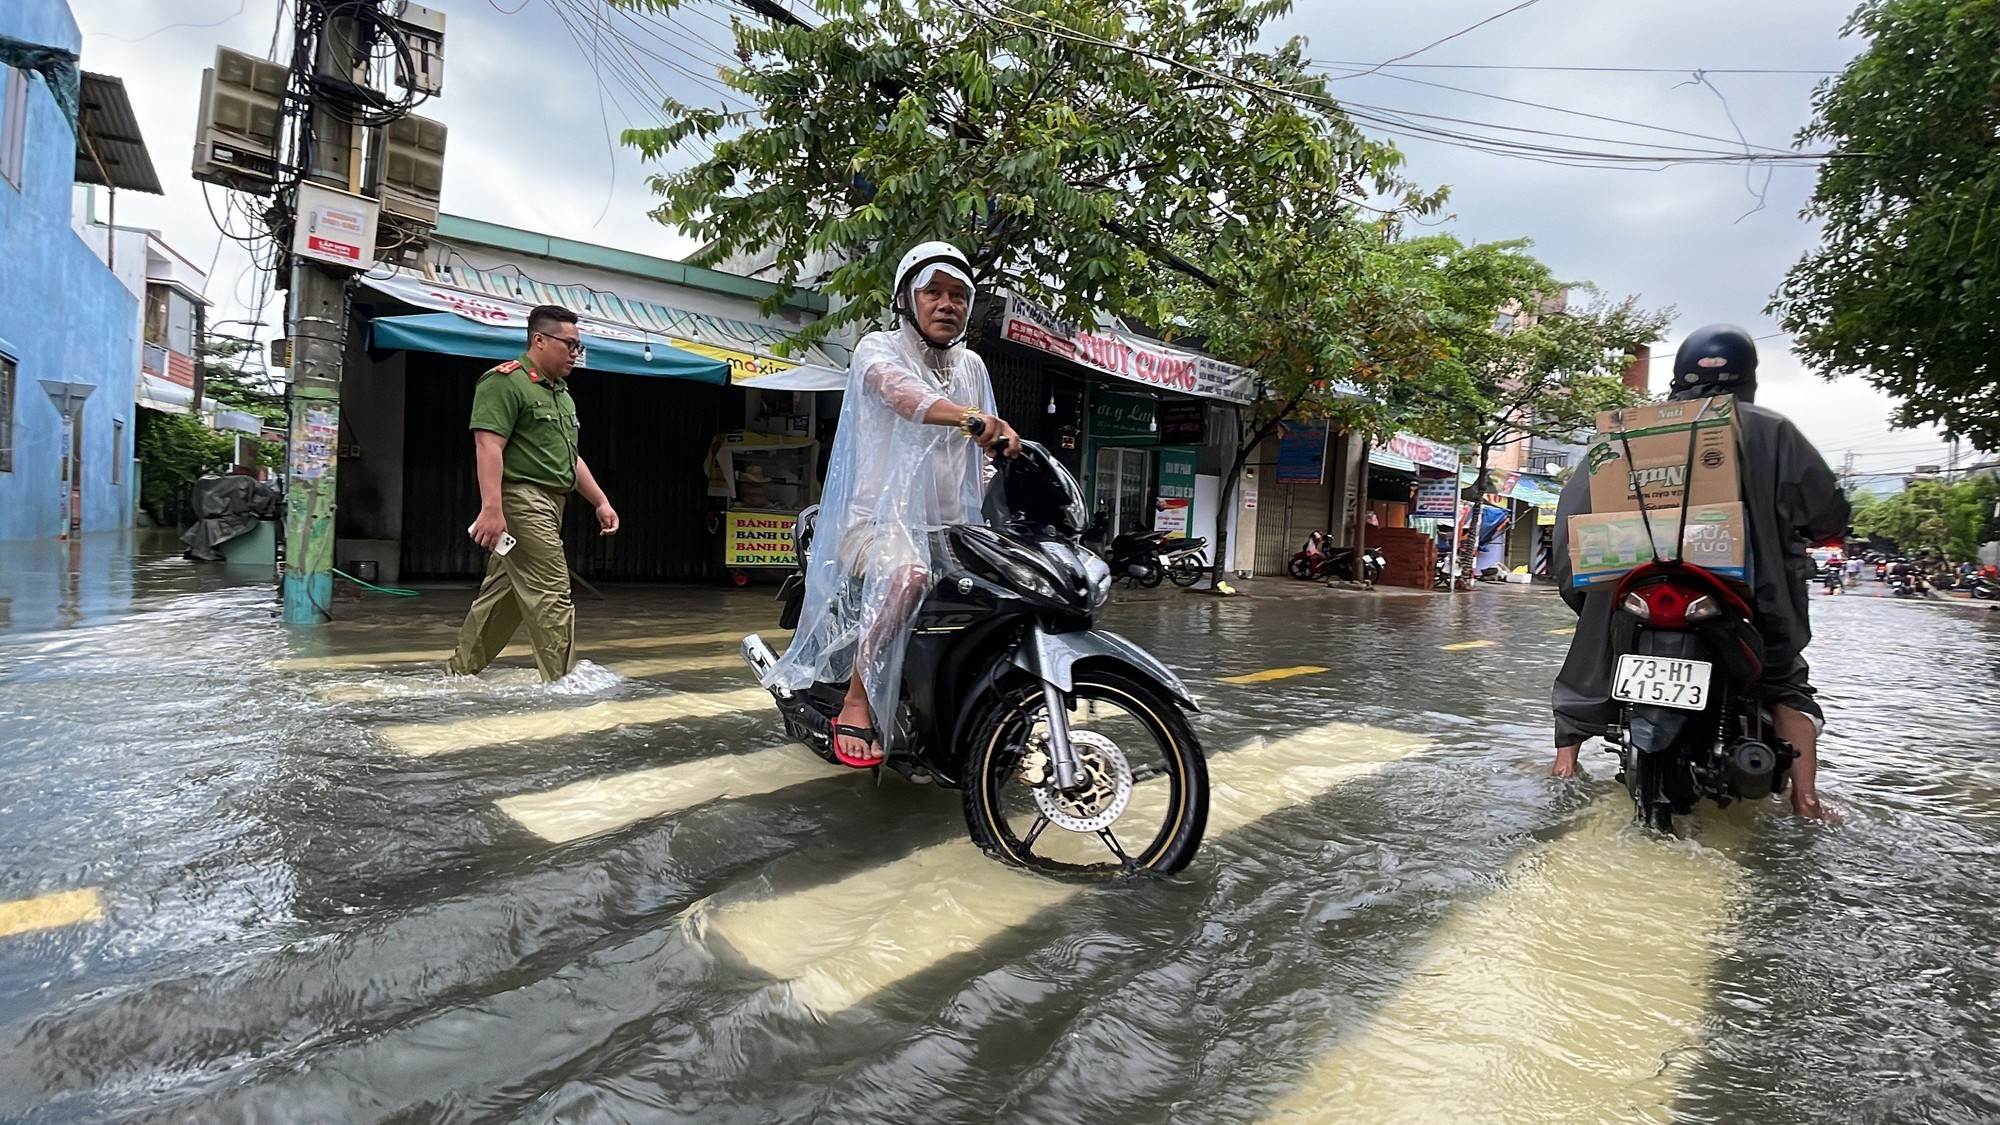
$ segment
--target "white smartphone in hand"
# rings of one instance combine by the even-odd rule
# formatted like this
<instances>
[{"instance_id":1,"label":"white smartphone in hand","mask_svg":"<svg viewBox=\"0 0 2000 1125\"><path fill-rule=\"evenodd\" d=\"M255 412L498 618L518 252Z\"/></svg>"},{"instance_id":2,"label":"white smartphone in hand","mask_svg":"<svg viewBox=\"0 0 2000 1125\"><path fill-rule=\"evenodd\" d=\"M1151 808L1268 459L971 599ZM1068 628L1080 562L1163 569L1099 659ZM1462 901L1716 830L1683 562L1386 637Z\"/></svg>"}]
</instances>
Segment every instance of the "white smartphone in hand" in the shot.
<instances>
[{"instance_id":1,"label":"white smartphone in hand","mask_svg":"<svg viewBox=\"0 0 2000 1125\"><path fill-rule=\"evenodd\" d=\"M493 547L493 554L504 556L515 546L517 541L510 533L503 531ZM471 534L475 525L468 525L468 534Z\"/></svg>"}]
</instances>

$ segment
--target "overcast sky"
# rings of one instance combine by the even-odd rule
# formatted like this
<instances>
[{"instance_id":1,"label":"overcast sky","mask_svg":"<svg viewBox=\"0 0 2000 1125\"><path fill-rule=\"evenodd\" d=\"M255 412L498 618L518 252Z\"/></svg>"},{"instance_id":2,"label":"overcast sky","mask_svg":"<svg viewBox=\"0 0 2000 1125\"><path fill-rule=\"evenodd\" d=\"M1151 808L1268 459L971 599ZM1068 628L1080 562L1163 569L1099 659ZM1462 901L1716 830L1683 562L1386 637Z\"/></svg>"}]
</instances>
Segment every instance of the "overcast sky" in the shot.
<instances>
[{"instance_id":1,"label":"overcast sky","mask_svg":"<svg viewBox=\"0 0 2000 1125\"><path fill-rule=\"evenodd\" d=\"M1862 44L1839 36L1849 0L1541 0L1475 27L1519 0L1303 0L1280 30L1308 38L1311 57L1338 72L1382 62L1469 29L1395 67L1333 83L1350 104L1478 122L1453 129L1492 136L1499 125L1591 139L1533 139L1598 152L1611 140L1716 149L1737 146L1658 131L1667 129L1785 149L1809 118L1813 84L1848 61ZM1422 138L1396 137L1417 182L1452 186L1449 225L1467 239L1529 238L1557 274L1679 312L1660 348L1668 357L1684 332L1712 321L1736 321L1761 337L1778 331L1761 310L1785 271L1816 239L1799 212L1814 182L1810 167L1685 166L1656 171L1581 169L1500 156ZM647 168L614 141L621 127L656 123L651 86L632 90L604 60L620 50L567 11L593 0L428 0L448 14L445 93L421 111L450 126L444 204L448 212L674 258L693 246L648 218ZM119 222L154 227L198 265L216 262L208 296L220 306L212 318L246 317L259 291L246 254L220 236L188 171L200 74L218 43L261 55L271 48L279 0L70 0L84 35L84 67L126 80L167 196L120 196ZM1762 341L1761 402L1794 418L1837 468L1851 449L1859 472L1896 470L1945 458L1936 432L1889 430L1890 401L1856 378L1830 384L1805 371L1778 336ZM653 83L683 101L712 103L721 95L705 84L729 43L730 5L714 1L632 33ZM1663 73L1487 69L1494 66L1664 68ZM1578 116L1581 112L1660 128L1651 130ZM275 329L281 312L275 300L261 317ZM1809 71L1779 74L1717 73L1740 69ZM210 189L218 211L228 193Z\"/></svg>"}]
</instances>

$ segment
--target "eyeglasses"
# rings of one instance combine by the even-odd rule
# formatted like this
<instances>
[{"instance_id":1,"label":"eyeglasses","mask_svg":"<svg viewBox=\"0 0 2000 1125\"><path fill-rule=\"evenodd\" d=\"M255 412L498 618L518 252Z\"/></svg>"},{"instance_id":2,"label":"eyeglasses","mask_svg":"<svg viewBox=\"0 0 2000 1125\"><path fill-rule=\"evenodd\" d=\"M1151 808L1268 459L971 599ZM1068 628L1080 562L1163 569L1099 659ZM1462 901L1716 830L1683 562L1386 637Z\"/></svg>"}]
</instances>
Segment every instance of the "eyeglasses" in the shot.
<instances>
[{"instance_id":1,"label":"eyeglasses","mask_svg":"<svg viewBox=\"0 0 2000 1125\"><path fill-rule=\"evenodd\" d=\"M571 356L580 356L585 350L580 337L566 338L547 333L537 333L545 338L565 346Z\"/></svg>"}]
</instances>

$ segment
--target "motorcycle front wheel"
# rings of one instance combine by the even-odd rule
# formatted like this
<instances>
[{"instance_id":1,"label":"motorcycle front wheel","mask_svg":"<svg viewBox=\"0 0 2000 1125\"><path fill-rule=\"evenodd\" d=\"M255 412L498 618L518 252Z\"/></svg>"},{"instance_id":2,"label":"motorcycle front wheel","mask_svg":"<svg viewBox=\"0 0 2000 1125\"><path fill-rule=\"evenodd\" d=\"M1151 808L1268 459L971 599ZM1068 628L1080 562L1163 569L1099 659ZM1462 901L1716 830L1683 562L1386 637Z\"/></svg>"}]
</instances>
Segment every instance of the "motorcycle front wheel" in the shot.
<instances>
[{"instance_id":1,"label":"motorcycle front wheel","mask_svg":"<svg viewBox=\"0 0 2000 1125\"><path fill-rule=\"evenodd\" d=\"M1187 557L1175 561L1168 571L1167 577L1175 586L1184 588L1193 586L1201 579L1204 568L1197 560Z\"/></svg>"},{"instance_id":2,"label":"motorcycle front wheel","mask_svg":"<svg viewBox=\"0 0 2000 1125\"><path fill-rule=\"evenodd\" d=\"M1197 852L1205 830L1209 796L1207 768L1198 743L1178 705L1158 685L1108 669L1079 668L1066 702L1072 742L1084 768L1078 785L1068 792L1057 788L1047 742L1047 710L1040 682L1022 676L1008 681L970 727L962 807L972 841L988 853L1008 863L1056 875L1091 878L1170 873L1183 869Z\"/></svg>"}]
</instances>

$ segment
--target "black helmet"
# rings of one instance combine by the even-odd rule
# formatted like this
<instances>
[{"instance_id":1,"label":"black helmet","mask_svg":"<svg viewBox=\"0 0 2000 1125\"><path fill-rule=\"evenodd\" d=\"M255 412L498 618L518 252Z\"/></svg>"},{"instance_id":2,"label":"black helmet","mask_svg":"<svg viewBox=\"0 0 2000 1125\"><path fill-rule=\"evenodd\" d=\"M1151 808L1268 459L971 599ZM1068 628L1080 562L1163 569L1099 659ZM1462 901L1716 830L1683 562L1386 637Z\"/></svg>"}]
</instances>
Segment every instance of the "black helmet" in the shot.
<instances>
[{"instance_id":1,"label":"black helmet","mask_svg":"<svg viewBox=\"0 0 2000 1125\"><path fill-rule=\"evenodd\" d=\"M1684 399L1732 393L1745 401L1754 401L1757 381L1757 352L1753 338L1743 328L1725 324L1714 324L1697 329L1684 340L1676 354L1669 399Z\"/></svg>"}]
</instances>

